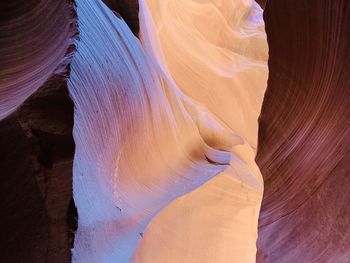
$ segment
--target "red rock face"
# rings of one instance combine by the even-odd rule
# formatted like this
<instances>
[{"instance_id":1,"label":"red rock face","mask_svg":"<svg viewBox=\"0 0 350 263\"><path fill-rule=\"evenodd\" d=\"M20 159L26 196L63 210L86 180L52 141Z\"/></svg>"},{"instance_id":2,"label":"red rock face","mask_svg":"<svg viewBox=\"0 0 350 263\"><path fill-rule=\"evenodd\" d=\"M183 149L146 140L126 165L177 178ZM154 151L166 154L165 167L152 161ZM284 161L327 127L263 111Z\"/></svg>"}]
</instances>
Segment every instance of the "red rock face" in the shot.
<instances>
[{"instance_id":1,"label":"red rock face","mask_svg":"<svg viewBox=\"0 0 350 263\"><path fill-rule=\"evenodd\" d=\"M258 246L258 262L347 262L350 258L349 231L350 211L350 178L349 174L350 122L350 3L346 1L275 1L271 0L267 2L264 15L269 46L269 77L268 86L260 118L259 148L256 160L264 177L265 191L261 210Z\"/></svg>"},{"instance_id":2,"label":"red rock face","mask_svg":"<svg viewBox=\"0 0 350 263\"><path fill-rule=\"evenodd\" d=\"M0 106L2 113L1 118L8 117L0 121L0 205L2 213L0 219L1 230L0 239L0 262L69 262L72 236L69 224L74 218L74 204L72 204L72 189L71 185L74 144L72 136L73 116L73 104L69 97L64 76L70 71L67 66L72 50L72 39L75 34L73 5L67 1L3 1L0 5ZM47 81L55 73L60 74Z\"/></svg>"},{"instance_id":3,"label":"red rock face","mask_svg":"<svg viewBox=\"0 0 350 263\"><path fill-rule=\"evenodd\" d=\"M0 5L2 9L1 13L6 13L0 21L0 35L1 43L0 54L1 58L0 63L0 119L7 117L17 109L25 100L42 86L46 80L54 74L66 74L67 67L72 50L72 41L76 32L73 4L66 1L29 1L22 5L22 1L14 1L10 3L6 1Z\"/></svg>"}]
</instances>

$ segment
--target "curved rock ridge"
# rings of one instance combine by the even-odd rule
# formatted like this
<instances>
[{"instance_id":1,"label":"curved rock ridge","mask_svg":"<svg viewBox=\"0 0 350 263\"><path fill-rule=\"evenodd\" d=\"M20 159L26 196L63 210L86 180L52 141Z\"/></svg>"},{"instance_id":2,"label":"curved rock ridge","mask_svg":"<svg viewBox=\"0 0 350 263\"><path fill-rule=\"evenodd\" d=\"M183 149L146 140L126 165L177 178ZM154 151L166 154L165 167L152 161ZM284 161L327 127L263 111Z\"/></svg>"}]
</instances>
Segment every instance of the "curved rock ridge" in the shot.
<instances>
[{"instance_id":1,"label":"curved rock ridge","mask_svg":"<svg viewBox=\"0 0 350 263\"><path fill-rule=\"evenodd\" d=\"M142 37L147 53L123 21L116 16L99 0L77 1L77 13L80 38L77 42L77 50L72 61L68 87L75 105L74 126L73 133L76 145L73 173L73 190L79 216L78 226L73 251L73 262L151 262L151 254L134 253L148 223L174 199L192 191L223 171L222 177L227 178L218 185L222 188L225 180L234 186L244 188L238 196L233 196L226 188L227 200L237 200L237 206L242 198L249 207L232 208L227 217L246 210L248 238L243 242L248 244L246 261L250 262L255 256L255 248L257 217L262 194L261 174L254 162L254 141L252 129L257 133L257 117L265 86L267 74L266 59L266 39L262 31L261 9L255 4L242 9L243 15L247 16L247 23L242 25L232 21L232 27L244 28L244 32L261 50L261 54L250 47L244 52L239 44L231 49L222 46L220 53L211 57L217 64L212 67L207 63L191 65L192 70L197 70L201 66L206 67L203 73L219 77L208 83L207 89L217 81L228 81L237 77L236 92L242 87L252 91L241 92L241 104L255 109L238 120L246 125L246 130L235 129L234 122L225 118L223 111L212 114L208 100L200 101L200 91L186 97L184 87L178 84L182 78L174 74L166 57L162 59L160 50L154 49L159 42L151 22L151 17L145 18L145 25ZM247 80L250 71L251 79L257 72L259 81ZM241 63L242 67L233 72L230 67ZM253 98L248 94L255 91L260 95ZM197 42L203 41L207 47L214 45L196 38ZM215 94L213 86L207 95ZM207 54L215 52L216 48L212 47ZM141 15L147 14L146 8L141 10ZM192 60L183 54L178 54L185 59ZM243 114L243 109L237 106L237 110ZM231 54L232 61L224 57ZM235 96L227 91L227 96ZM224 33L220 38L228 37ZM160 41L161 49L165 45ZM247 58L242 58L245 53Z\"/></svg>"},{"instance_id":2,"label":"curved rock ridge","mask_svg":"<svg viewBox=\"0 0 350 263\"><path fill-rule=\"evenodd\" d=\"M151 0L147 1L139 1L140 10L143 2L147 2L160 43L150 48L148 42L154 42L154 39L146 40L144 34L152 28L149 22L140 16L141 33L140 37L147 50L152 49L152 53L170 73L181 90L191 98L204 105L230 128L239 133L252 147L256 149L258 123L257 119L259 115L267 80L267 69L266 64L268 53L261 8L253 0L245 1L238 0L234 1L214 0L209 1L181 0L171 1L167 0L163 1ZM165 56L162 60L160 53Z\"/></svg>"},{"instance_id":3,"label":"curved rock ridge","mask_svg":"<svg viewBox=\"0 0 350 263\"><path fill-rule=\"evenodd\" d=\"M349 232L350 214L349 198L350 194L349 163L350 135L350 1L280 1L268 0L264 15L270 51L269 58L269 80L260 118L259 145L256 159L264 178L265 190L260 217L258 262L349 262L350 256Z\"/></svg>"},{"instance_id":4,"label":"curved rock ridge","mask_svg":"<svg viewBox=\"0 0 350 263\"><path fill-rule=\"evenodd\" d=\"M66 74L69 61L73 48L72 44L76 31L73 7L73 3L66 1L33 1L5 1L1 3L0 36L0 120L11 114L50 77L54 74Z\"/></svg>"},{"instance_id":5,"label":"curved rock ridge","mask_svg":"<svg viewBox=\"0 0 350 263\"><path fill-rule=\"evenodd\" d=\"M232 7L229 1L209 1L205 3L198 1L139 1L140 36L143 45L151 56L157 58L158 62L173 78L183 92L195 102L207 108L212 107L216 117L241 136L242 144L234 146L230 150L233 155L229 168L204 185L174 201L161 211L151 222L139 243L135 256L135 262L255 262L257 226L262 190L262 183L259 170L254 161L256 142L257 120L267 79L267 47L262 18L262 10L253 2L236 1ZM246 18L237 21L235 16ZM220 33L212 29L219 28Z\"/></svg>"}]
</instances>

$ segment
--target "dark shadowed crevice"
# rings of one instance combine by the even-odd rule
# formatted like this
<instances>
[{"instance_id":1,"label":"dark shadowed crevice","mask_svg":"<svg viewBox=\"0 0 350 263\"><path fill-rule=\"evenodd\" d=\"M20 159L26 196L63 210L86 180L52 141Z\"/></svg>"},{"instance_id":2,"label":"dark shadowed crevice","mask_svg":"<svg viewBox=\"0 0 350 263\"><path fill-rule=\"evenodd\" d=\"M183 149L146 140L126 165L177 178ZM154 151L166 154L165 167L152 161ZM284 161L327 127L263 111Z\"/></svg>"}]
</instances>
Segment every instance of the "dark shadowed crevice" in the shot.
<instances>
[{"instance_id":1,"label":"dark shadowed crevice","mask_svg":"<svg viewBox=\"0 0 350 263\"><path fill-rule=\"evenodd\" d=\"M137 35L139 31L139 27L138 12L139 8L138 4L138 0L103 0L104 3L112 10L118 13L125 21L128 25L132 32L137 36Z\"/></svg>"},{"instance_id":2,"label":"dark shadowed crevice","mask_svg":"<svg viewBox=\"0 0 350 263\"><path fill-rule=\"evenodd\" d=\"M67 223L74 221L77 216L73 211L74 201L72 204L72 167L74 152L74 143L72 135L73 115L73 105L68 94L65 80L55 78L50 80L34 94L12 115L0 122L0 152L2 160L0 164L1 178L1 207L6 211L0 219L3 233L0 240L1 262L70 262L70 252L72 240L71 232L76 229Z\"/></svg>"},{"instance_id":3,"label":"dark shadowed crevice","mask_svg":"<svg viewBox=\"0 0 350 263\"><path fill-rule=\"evenodd\" d=\"M69 243L71 248L73 247L74 243L74 238L78 225L78 214L77 209L75 205L74 198L72 197L69 203L69 205L67 211L67 216L68 234Z\"/></svg>"},{"instance_id":4,"label":"dark shadowed crevice","mask_svg":"<svg viewBox=\"0 0 350 263\"><path fill-rule=\"evenodd\" d=\"M1 65L0 70L4 80L20 78L22 73L18 69L26 65L27 71L22 75L29 75L31 62L38 66L46 60L38 60L33 54L40 56L46 52L44 45L52 46L52 41L62 41L60 48L64 51L57 58L53 63L58 65L54 75L25 100L19 108L6 118L0 121L0 191L0 207L3 212L0 218L1 231L0 236L0 262L71 262L71 229L68 223L72 219L68 216L77 217L70 209L72 196L72 168L74 152L74 141L72 135L74 107L67 89L66 79L70 72L69 63L75 49L72 40L77 38L76 18L73 1L46 2L38 1L6 1L0 5L6 9L6 16L1 16L0 22L2 27L12 23L13 32L2 32L1 39L9 42L13 34L17 41L12 41L13 49L18 49L31 55L29 62L17 54L12 58L7 45L0 46L0 54L8 53L4 62L6 68ZM58 22L48 24L56 28L47 28L47 24L40 25L42 29L40 34L36 33L37 24L33 25L33 32L29 29L23 33L23 25L28 29L32 20L25 17L36 9L36 23L45 20L48 14L47 8L55 14L50 19ZM56 32L57 38L45 39L44 31ZM28 46L32 42L36 43L42 41L42 45ZM1 92L6 92L6 83L1 88ZM17 45L23 37L24 41L21 46ZM23 81L21 88L29 84ZM43 47L39 51L35 52L38 47ZM33 80L36 75L31 75Z\"/></svg>"}]
</instances>

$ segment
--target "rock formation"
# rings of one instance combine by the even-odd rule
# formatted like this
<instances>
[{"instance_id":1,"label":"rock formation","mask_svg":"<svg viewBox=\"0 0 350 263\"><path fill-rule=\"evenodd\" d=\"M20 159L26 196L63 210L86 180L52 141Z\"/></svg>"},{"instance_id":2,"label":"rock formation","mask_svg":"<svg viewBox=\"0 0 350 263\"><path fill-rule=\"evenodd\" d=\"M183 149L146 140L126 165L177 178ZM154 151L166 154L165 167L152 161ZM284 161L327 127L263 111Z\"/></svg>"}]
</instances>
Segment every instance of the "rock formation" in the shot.
<instances>
[{"instance_id":1,"label":"rock formation","mask_svg":"<svg viewBox=\"0 0 350 263\"><path fill-rule=\"evenodd\" d=\"M255 262L348 262L350 258L349 230L350 212L350 178L349 174L350 144L350 2L345 0L267 0L257 1L265 13L253 1L195 0L103 0L108 7L99 0L53 1L18 0L0 2L0 174L1 212L0 262ZM264 20L269 50L268 58L264 24Z\"/></svg>"},{"instance_id":2,"label":"rock formation","mask_svg":"<svg viewBox=\"0 0 350 263\"><path fill-rule=\"evenodd\" d=\"M350 258L349 230L350 210L349 202L350 194L349 160L350 138L350 3L346 1L270 1L266 5L264 16L269 46L269 79L259 123L259 145L256 159L264 178L264 197L260 214L258 249L258 262L348 262Z\"/></svg>"}]
</instances>

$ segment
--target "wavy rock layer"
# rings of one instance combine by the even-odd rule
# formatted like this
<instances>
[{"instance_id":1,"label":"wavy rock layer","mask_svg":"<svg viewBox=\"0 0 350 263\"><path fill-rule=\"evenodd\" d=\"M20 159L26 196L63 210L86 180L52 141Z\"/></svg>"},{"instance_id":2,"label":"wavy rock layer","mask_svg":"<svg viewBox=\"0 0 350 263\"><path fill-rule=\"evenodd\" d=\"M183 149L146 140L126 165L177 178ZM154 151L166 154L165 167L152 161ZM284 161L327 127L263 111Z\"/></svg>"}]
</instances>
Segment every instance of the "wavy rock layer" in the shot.
<instances>
[{"instance_id":1,"label":"wavy rock layer","mask_svg":"<svg viewBox=\"0 0 350 263\"><path fill-rule=\"evenodd\" d=\"M269 81L260 119L259 145L257 161L264 177L265 189L260 218L258 249L258 262L324 262L348 262L350 257L349 231L350 215L349 199L350 195L349 159L350 141L350 1L277 1L271 0L267 2L264 15L270 51L269 58Z\"/></svg>"},{"instance_id":2,"label":"wavy rock layer","mask_svg":"<svg viewBox=\"0 0 350 263\"><path fill-rule=\"evenodd\" d=\"M74 24L74 9L71 3L64 1L1 1L0 6L0 117L0 175L0 205L2 212L0 219L1 230L0 247L0 262L69 262L72 235L67 224L68 218L73 218L74 208L71 185L74 144L72 136L73 116L73 105L70 99L63 75L68 72L67 64L72 51L71 44L76 31ZM61 76L51 77L54 73Z\"/></svg>"},{"instance_id":3,"label":"wavy rock layer","mask_svg":"<svg viewBox=\"0 0 350 263\"><path fill-rule=\"evenodd\" d=\"M230 154L222 150L216 150L205 143L190 116L198 111L176 88L172 82L159 70L145 54L140 44L123 21L117 18L105 5L98 1L77 2L78 25L80 32L80 40L71 67L69 89L75 105L74 134L76 149L73 188L79 216L79 225L75 241L73 259L78 262L94 262L127 261L132 255L140 235L149 221L159 210L173 199L195 188L224 169L229 162ZM233 143L228 139L226 148Z\"/></svg>"},{"instance_id":4,"label":"wavy rock layer","mask_svg":"<svg viewBox=\"0 0 350 263\"><path fill-rule=\"evenodd\" d=\"M72 50L68 50L76 30L74 26L74 16L72 4L65 1L29 1L24 3L24 1L18 1L10 2L6 1L0 5L2 8L2 13L7 13L0 19L0 55L1 59L0 66L0 120L4 118L14 111L50 77L54 74L64 74Z\"/></svg>"},{"instance_id":5,"label":"wavy rock layer","mask_svg":"<svg viewBox=\"0 0 350 263\"><path fill-rule=\"evenodd\" d=\"M267 49L260 10L256 4L245 5L241 1L241 15L247 17L246 23L240 23L238 17L226 22L225 8L192 2L187 8L199 17L193 23L193 27L199 26L208 11L215 11L214 25L225 25L225 30L220 34L206 35L207 40L202 39L199 33L205 34L204 28L198 28L197 37L189 41L186 49L182 49L179 42L174 44L181 52L175 56L184 59L183 64L174 68L169 56L162 57L162 51L168 51L165 41L159 41L150 14L158 14L153 8L147 9L144 2L140 11L143 21L142 39L147 54L123 21L116 17L101 1L77 1L77 12L80 39L77 43L77 51L72 62L68 86L75 105L74 136L76 147L73 187L79 216L79 223L73 251L73 260L77 262L126 262L130 260L154 263L153 251L157 252L157 245L151 245L152 251L135 253L136 247L150 221L173 200L195 189L216 175L226 170L217 186L223 189L207 197L220 197L220 192L225 192L227 203L235 199L237 206L242 198L244 204L211 218L208 223L214 226L217 219L225 221L236 214L236 223L243 223L248 237L243 241L235 240L237 257L240 243L247 244L245 261L250 262L255 256L255 247L257 219L262 193L261 176L253 160L257 129L257 119L267 78L266 55ZM222 101L216 100L221 110L212 114L214 103L210 99L222 85ZM200 84L197 74L207 78L208 84L201 86L206 96L197 89L188 97L182 91L189 92ZM225 116L230 97L237 99L236 115ZM176 28L174 20L163 29L179 34L184 27ZM207 46L208 62L198 60L200 46L204 51ZM202 258L199 250L195 259L189 249L183 260L198 260ZM176 261L173 254L166 252L159 257L159 263L163 259ZM176 70L187 64L191 75L182 75ZM229 188L225 188L226 182L241 190L238 195L232 194ZM185 79L190 81L192 75L197 80L185 87L180 83ZM227 45L226 38L238 40L236 46ZM179 17L176 22L184 22L187 17ZM174 244L168 243L174 250L180 249ZM176 210L170 208L172 219ZM253 110L244 112L245 106ZM246 37L239 39L239 32ZM211 258L217 254L211 251ZM222 251L228 251L227 245ZM196 57L195 64L190 64ZM200 227L205 230L206 224ZM237 68L232 72L234 64ZM236 96L240 96L239 104ZM238 228L232 227L231 232ZM253 48L255 42L257 50Z\"/></svg>"}]
</instances>

